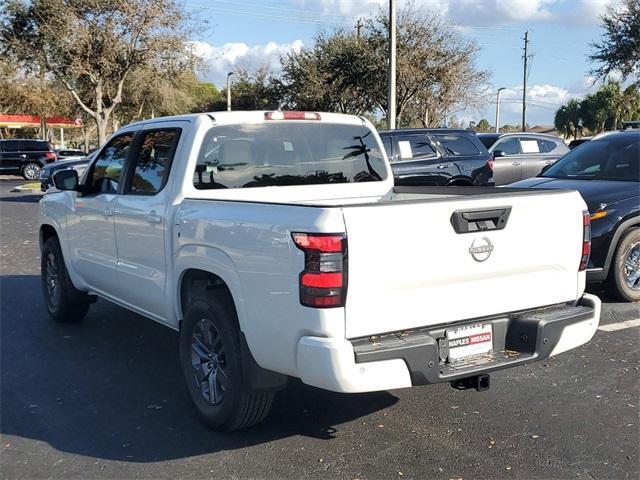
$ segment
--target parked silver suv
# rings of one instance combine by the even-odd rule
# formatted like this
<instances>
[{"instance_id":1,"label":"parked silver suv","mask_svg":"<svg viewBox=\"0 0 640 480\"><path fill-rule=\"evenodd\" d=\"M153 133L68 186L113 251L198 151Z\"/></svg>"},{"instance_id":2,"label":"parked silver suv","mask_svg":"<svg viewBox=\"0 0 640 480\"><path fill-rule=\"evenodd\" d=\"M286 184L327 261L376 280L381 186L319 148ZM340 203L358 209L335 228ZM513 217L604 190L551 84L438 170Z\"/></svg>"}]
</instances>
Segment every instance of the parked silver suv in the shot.
<instances>
[{"instance_id":1,"label":"parked silver suv","mask_svg":"<svg viewBox=\"0 0 640 480\"><path fill-rule=\"evenodd\" d=\"M527 178L537 176L545 166L553 163L570 150L561 138L550 135L519 132L520 133L484 133L478 134L478 138L482 141L494 158L494 179L495 185L503 185Z\"/></svg>"}]
</instances>

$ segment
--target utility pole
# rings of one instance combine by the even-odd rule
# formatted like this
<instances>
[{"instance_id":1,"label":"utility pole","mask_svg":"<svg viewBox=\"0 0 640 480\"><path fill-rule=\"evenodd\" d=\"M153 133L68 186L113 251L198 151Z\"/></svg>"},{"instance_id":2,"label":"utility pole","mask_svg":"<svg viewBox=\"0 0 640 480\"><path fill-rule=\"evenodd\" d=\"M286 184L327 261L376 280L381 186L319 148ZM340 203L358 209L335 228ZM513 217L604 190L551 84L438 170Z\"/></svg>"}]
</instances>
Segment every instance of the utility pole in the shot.
<instances>
[{"instance_id":1,"label":"utility pole","mask_svg":"<svg viewBox=\"0 0 640 480\"><path fill-rule=\"evenodd\" d=\"M396 9L395 0L389 0L389 67L388 90L388 96L387 121L389 129L396 129Z\"/></svg>"},{"instance_id":2,"label":"utility pole","mask_svg":"<svg viewBox=\"0 0 640 480\"><path fill-rule=\"evenodd\" d=\"M227 75L227 83L226 87L227 91L227 111L231 111L231 96L230 81L230 77L235 73L230 71Z\"/></svg>"},{"instance_id":3,"label":"utility pole","mask_svg":"<svg viewBox=\"0 0 640 480\"><path fill-rule=\"evenodd\" d=\"M495 127L495 133L499 133L499 118L500 98L500 92L506 89L505 87L502 87L497 90L496 106Z\"/></svg>"},{"instance_id":4,"label":"utility pole","mask_svg":"<svg viewBox=\"0 0 640 480\"><path fill-rule=\"evenodd\" d=\"M360 18L358 18L356 25L356 27L357 39L360 40L361 34L362 22Z\"/></svg>"},{"instance_id":5,"label":"utility pole","mask_svg":"<svg viewBox=\"0 0 640 480\"><path fill-rule=\"evenodd\" d=\"M528 31L526 31L524 38L524 53L523 57L524 59L523 82L523 87L522 110L522 131L526 133L526 103L527 81L528 53Z\"/></svg>"}]
</instances>

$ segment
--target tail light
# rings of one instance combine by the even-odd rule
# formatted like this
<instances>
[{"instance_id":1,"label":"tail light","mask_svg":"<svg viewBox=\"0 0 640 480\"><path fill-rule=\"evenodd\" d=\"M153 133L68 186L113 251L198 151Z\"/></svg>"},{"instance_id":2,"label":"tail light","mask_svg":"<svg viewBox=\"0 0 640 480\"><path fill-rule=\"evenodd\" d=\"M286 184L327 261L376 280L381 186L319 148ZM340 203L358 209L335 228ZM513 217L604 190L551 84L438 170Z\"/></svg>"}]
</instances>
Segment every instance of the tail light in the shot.
<instances>
[{"instance_id":1,"label":"tail light","mask_svg":"<svg viewBox=\"0 0 640 480\"><path fill-rule=\"evenodd\" d=\"M494 160L495 160L493 156L491 155L487 161L487 164L489 168L493 173L494 170Z\"/></svg>"},{"instance_id":2,"label":"tail light","mask_svg":"<svg viewBox=\"0 0 640 480\"><path fill-rule=\"evenodd\" d=\"M324 308L341 307L345 305L347 285L347 249L346 236L342 234L326 234L292 233L292 237L296 246L305 253L305 266L299 277L299 296L301 305L316 308Z\"/></svg>"},{"instance_id":3,"label":"tail light","mask_svg":"<svg viewBox=\"0 0 640 480\"><path fill-rule=\"evenodd\" d=\"M292 111L275 111L271 112L265 112L265 120L321 120L320 114L316 112Z\"/></svg>"},{"instance_id":4,"label":"tail light","mask_svg":"<svg viewBox=\"0 0 640 480\"><path fill-rule=\"evenodd\" d=\"M56 159L57 158L55 153L53 152L47 152L46 151L45 156L48 161L55 161Z\"/></svg>"},{"instance_id":5,"label":"tail light","mask_svg":"<svg viewBox=\"0 0 640 480\"><path fill-rule=\"evenodd\" d=\"M591 234L590 219L590 215L588 211L583 211L583 235L582 254L579 269L580 272L586 270L589 261L591 246Z\"/></svg>"}]
</instances>

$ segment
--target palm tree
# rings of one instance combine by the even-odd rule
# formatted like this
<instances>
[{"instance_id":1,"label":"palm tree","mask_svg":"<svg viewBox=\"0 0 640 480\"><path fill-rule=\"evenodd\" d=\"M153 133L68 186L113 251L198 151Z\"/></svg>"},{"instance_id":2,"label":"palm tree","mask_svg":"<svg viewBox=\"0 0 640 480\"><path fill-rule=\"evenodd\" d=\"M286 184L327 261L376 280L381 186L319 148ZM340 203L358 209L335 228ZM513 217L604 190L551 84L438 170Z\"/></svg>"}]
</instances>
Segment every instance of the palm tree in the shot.
<instances>
[{"instance_id":1,"label":"palm tree","mask_svg":"<svg viewBox=\"0 0 640 480\"><path fill-rule=\"evenodd\" d=\"M576 99L571 99L564 105L557 110L554 121L555 128L566 137L571 136L575 139L578 138L578 134L582 132L581 119L581 103Z\"/></svg>"}]
</instances>

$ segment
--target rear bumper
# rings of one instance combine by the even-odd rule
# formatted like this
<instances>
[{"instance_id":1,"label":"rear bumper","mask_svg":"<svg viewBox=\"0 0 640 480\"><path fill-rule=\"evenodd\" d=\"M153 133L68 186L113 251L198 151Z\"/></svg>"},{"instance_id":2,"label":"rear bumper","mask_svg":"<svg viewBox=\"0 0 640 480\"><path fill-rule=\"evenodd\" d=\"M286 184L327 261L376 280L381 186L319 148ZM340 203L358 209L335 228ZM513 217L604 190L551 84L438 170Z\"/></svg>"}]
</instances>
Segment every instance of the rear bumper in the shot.
<instances>
[{"instance_id":1,"label":"rear bumper","mask_svg":"<svg viewBox=\"0 0 640 480\"><path fill-rule=\"evenodd\" d=\"M302 337L298 345L297 358L298 375L305 383L329 390L348 393L388 390L432 383L447 382L541 360L577 347L589 341L594 335L599 323L601 302L597 296L585 294L577 304L557 306L456 323L456 327L468 324L491 323L493 327L493 353L482 355L466 361L450 364L441 359L442 354L439 342L445 335L445 330L451 326L426 327L401 334L389 334L378 337L373 344L368 338L352 340L312 337Z\"/></svg>"}]
</instances>

